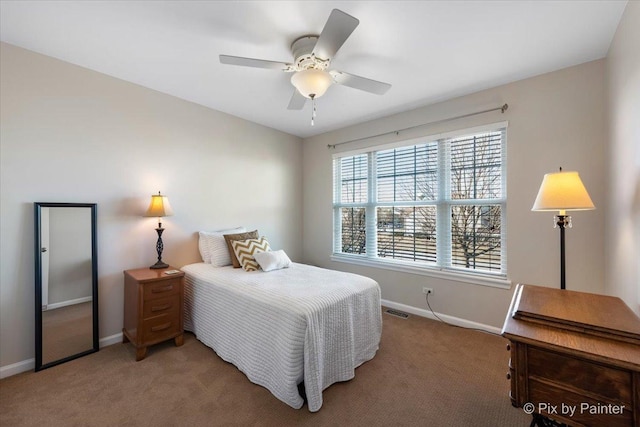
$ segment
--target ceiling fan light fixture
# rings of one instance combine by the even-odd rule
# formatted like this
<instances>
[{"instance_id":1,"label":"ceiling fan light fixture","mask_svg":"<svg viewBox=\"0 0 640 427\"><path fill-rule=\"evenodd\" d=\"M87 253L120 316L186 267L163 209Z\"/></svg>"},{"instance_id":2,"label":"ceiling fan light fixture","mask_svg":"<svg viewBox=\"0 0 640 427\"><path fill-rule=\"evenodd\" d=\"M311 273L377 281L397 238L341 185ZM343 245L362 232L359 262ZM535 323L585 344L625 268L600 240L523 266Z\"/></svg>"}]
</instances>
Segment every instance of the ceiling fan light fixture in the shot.
<instances>
[{"instance_id":1,"label":"ceiling fan light fixture","mask_svg":"<svg viewBox=\"0 0 640 427\"><path fill-rule=\"evenodd\" d=\"M295 73L291 78L291 82L296 89L306 98L317 98L323 95L333 82L331 75L326 71L315 69L307 69Z\"/></svg>"}]
</instances>

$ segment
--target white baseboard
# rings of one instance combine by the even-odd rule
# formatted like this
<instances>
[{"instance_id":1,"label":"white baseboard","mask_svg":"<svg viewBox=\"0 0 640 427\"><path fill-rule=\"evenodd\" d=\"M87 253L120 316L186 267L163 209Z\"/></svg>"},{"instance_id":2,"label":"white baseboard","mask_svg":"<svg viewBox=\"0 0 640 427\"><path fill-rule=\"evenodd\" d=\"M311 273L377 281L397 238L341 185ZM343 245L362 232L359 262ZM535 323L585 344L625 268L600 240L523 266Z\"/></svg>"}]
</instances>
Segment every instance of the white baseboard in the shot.
<instances>
[{"instance_id":1,"label":"white baseboard","mask_svg":"<svg viewBox=\"0 0 640 427\"><path fill-rule=\"evenodd\" d=\"M35 359L33 358L5 366L0 367L0 379L12 376L24 372L31 371L35 369ZM122 343L122 333L118 333L107 337L99 338L99 347L102 348L113 344Z\"/></svg>"},{"instance_id":2,"label":"white baseboard","mask_svg":"<svg viewBox=\"0 0 640 427\"><path fill-rule=\"evenodd\" d=\"M46 310L49 310L61 308L67 306L83 303L92 301L92 297L91 296L87 296L87 297L78 298L76 299L49 304L46 306Z\"/></svg>"},{"instance_id":3,"label":"white baseboard","mask_svg":"<svg viewBox=\"0 0 640 427\"><path fill-rule=\"evenodd\" d=\"M101 348L106 347L113 344L122 343L122 339L123 335L122 332L106 337L100 338L99 343L99 347Z\"/></svg>"},{"instance_id":4,"label":"white baseboard","mask_svg":"<svg viewBox=\"0 0 640 427\"><path fill-rule=\"evenodd\" d=\"M501 333L501 329L496 327L471 321L469 320L456 317L439 313L434 313L439 317L446 322L458 326L475 329L480 329L489 332L499 334ZM382 299L381 304L386 307L387 307L434 320L438 320L431 311Z\"/></svg>"},{"instance_id":5,"label":"white baseboard","mask_svg":"<svg viewBox=\"0 0 640 427\"><path fill-rule=\"evenodd\" d=\"M35 366L35 359L34 358L19 362L6 366L0 367L0 379L12 376L24 372L34 370Z\"/></svg>"}]
</instances>

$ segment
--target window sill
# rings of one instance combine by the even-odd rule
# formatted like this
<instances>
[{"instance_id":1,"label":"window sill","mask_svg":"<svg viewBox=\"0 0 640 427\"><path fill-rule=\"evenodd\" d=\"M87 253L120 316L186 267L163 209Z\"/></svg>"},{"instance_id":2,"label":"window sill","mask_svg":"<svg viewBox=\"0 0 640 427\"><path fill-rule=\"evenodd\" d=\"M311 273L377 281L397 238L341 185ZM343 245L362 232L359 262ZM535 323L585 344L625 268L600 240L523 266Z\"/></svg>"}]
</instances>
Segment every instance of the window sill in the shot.
<instances>
[{"instance_id":1,"label":"window sill","mask_svg":"<svg viewBox=\"0 0 640 427\"><path fill-rule=\"evenodd\" d=\"M389 270L438 278L465 283L505 289L510 289L512 284L507 278L500 276L493 276L481 274L469 274L447 270L443 270L436 267L416 266L401 262L386 260L375 260L356 256L352 256L333 253L330 258L331 261L339 262Z\"/></svg>"}]
</instances>

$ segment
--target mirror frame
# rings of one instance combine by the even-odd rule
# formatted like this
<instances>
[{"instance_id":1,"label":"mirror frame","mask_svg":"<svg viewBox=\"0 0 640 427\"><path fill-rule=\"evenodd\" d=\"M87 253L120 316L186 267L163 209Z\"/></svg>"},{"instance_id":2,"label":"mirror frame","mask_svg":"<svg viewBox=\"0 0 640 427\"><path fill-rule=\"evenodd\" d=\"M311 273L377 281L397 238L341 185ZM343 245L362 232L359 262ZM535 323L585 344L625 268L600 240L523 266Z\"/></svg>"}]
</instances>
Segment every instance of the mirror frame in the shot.
<instances>
[{"instance_id":1,"label":"mirror frame","mask_svg":"<svg viewBox=\"0 0 640 427\"><path fill-rule=\"evenodd\" d=\"M98 284L97 261L97 203L64 203L34 202L34 217L35 237L34 241L35 277L35 355L35 372L99 351L98 304ZM91 247L92 269L92 307L93 331L92 348L88 350L75 354L44 364L42 362L43 351L42 344L43 333L42 324L42 276L41 269L42 265L41 238L41 208L91 208Z\"/></svg>"}]
</instances>

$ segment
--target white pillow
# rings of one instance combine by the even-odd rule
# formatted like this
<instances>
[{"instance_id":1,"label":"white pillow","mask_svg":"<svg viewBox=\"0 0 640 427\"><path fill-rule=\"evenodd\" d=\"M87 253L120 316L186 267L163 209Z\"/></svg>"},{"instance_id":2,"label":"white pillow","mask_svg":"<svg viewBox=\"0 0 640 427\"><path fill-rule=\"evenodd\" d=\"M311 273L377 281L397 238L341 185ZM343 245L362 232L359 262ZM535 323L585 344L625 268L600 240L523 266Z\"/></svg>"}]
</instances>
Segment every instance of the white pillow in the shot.
<instances>
[{"instance_id":1,"label":"white pillow","mask_svg":"<svg viewBox=\"0 0 640 427\"><path fill-rule=\"evenodd\" d=\"M226 242L224 238L224 234L230 234L246 232L245 227L239 227L235 228L210 232L199 231L199 249L203 262L212 264L213 266L218 267L226 266L231 264L231 260Z\"/></svg>"},{"instance_id":2,"label":"white pillow","mask_svg":"<svg viewBox=\"0 0 640 427\"><path fill-rule=\"evenodd\" d=\"M253 256L260 266L264 272L285 268L287 268L291 265L291 261L283 250L276 250L278 251L273 251L254 253Z\"/></svg>"}]
</instances>

